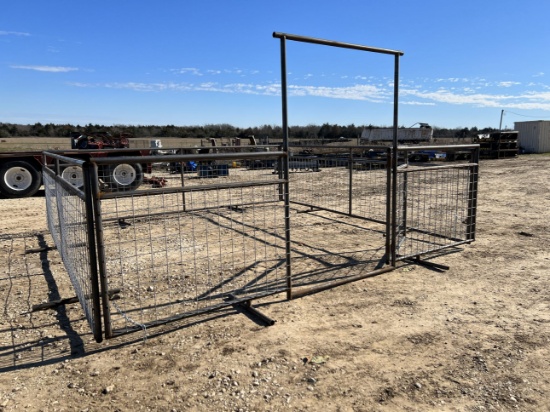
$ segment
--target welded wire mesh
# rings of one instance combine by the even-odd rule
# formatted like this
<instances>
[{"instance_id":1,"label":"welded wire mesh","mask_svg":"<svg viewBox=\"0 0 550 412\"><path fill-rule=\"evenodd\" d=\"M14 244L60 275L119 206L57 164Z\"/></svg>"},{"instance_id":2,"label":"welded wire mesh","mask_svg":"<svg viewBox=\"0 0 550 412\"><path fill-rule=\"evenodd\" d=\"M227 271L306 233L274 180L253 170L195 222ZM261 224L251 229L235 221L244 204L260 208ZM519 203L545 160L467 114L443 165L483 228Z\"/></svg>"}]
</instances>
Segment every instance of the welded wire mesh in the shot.
<instances>
[{"instance_id":1,"label":"welded wire mesh","mask_svg":"<svg viewBox=\"0 0 550 412\"><path fill-rule=\"evenodd\" d=\"M299 295L310 290L331 287L383 270L393 270L387 265L394 252L401 258L421 255L474 240L477 186L477 164L399 166L396 175L397 186L392 187L393 176L387 163L388 151L373 154L361 148L347 148L337 151L326 149L288 157L288 170L284 170L285 156L283 152L243 154L229 153L142 158L93 158L88 166L58 176L50 170L44 170L49 227L92 327L95 313L91 305L92 289L90 270L98 268L106 338L230 305L232 299L248 300L284 291L293 296L292 288L297 286ZM109 185L105 171L115 171L120 164L130 173L138 162L143 170L153 164L153 178L144 177L134 189ZM397 237L393 249L390 239L394 199ZM94 220L87 227L86 212Z\"/></svg>"},{"instance_id":2,"label":"welded wire mesh","mask_svg":"<svg viewBox=\"0 0 550 412\"><path fill-rule=\"evenodd\" d=\"M63 178L54 174L51 170L45 169L43 175L45 192L48 227L68 273L77 296L83 308L86 317L93 331L97 331L99 327L95 317L99 308L94 307L94 296L91 272L92 268L90 262L90 245L88 237L86 206L86 201L78 196L71 186L62 184Z\"/></svg>"},{"instance_id":3,"label":"welded wire mesh","mask_svg":"<svg viewBox=\"0 0 550 412\"><path fill-rule=\"evenodd\" d=\"M388 188L387 184L388 180L386 158L370 158L352 153L352 149L334 150L325 147L318 150L318 156L303 160L298 157L291 158L289 170L291 188L290 201L310 208L330 211L373 220L383 224L386 220L386 204ZM299 165L301 161L317 162L318 168L312 168L292 169L293 161ZM317 173L298 173L299 171L306 172L319 172Z\"/></svg>"},{"instance_id":4,"label":"welded wire mesh","mask_svg":"<svg viewBox=\"0 0 550 412\"><path fill-rule=\"evenodd\" d=\"M170 178L163 188L141 188L130 196L114 193L100 202L103 225L102 238L108 290L119 290L121 299L111 302L109 306L112 330L116 333L156 324L204 311L224 303L230 294L238 298L263 296L286 290L286 254L284 204L281 200L280 185L277 174L273 173L274 158L263 163L237 160L220 169L220 163L202 163L211 170L217 170L215 176L204 172L206 168Z\"/></svg>"},{"instance_id":5,"label":"welded wire mesh","mask_svg":"<svg viewBox=\"0 0 550 412\"><path fill-rule=\"evenodd\" d=\"M317 288L343 281L352 277L371 272L383 261L386 251L386 220L388 192L388 171L386 161L383 155L379 156L362 147L350 147L336 148L328 146L308 146L302 153L291 158L289 169L290 202L292 206L292 280L295 287ZM320 168L295 168L301 162L316 162Z\"/></svg>"},{"instance_id":6,"label":"welded wire mesh","mask_svg":"<svg viewBox=\"0 0 550 412\"><path fill-rule=\"evenodd\" d=\"M472 239L473 228L472 221L475 214L474 208L476 192L473 183L477 178L475 165L465 165L460 166L416 167L410 166L399 171L398 176L397 200L398 208L396 212L398 225L397 253L400 258L416 256L463 243Z\"/></svg>"}]
</instances>

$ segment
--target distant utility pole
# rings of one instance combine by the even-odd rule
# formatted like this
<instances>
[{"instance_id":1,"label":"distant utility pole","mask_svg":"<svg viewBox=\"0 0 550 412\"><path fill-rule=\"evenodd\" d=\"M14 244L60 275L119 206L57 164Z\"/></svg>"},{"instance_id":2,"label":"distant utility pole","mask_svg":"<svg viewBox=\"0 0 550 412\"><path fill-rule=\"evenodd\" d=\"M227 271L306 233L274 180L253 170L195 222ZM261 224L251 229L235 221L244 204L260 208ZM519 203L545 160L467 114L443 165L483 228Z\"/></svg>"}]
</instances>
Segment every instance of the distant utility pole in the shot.
<instances>
[{"instance_id":1,"label":"distant utility pole","mask_svg":"<svg viewBox=\"0 0 550 412\"><path fill-rule=\"evenodd\" d=\"M500 122L499 127L499 131L502 131L502 123L504 112L504 110L501 110Z\"/></svg>"}]
</instances>

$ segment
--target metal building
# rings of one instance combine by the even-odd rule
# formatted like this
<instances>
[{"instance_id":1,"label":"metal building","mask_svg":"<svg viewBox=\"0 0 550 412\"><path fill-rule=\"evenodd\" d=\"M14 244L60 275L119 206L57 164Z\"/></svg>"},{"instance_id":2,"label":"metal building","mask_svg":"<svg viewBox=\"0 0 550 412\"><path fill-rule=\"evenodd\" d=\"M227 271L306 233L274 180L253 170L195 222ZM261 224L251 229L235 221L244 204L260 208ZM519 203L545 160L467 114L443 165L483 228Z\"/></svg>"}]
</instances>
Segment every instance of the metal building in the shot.
<instances>
[{"instance_id":1,"label":"metal building","mask_svg":"<svg viewBox=\"0 0 550 412\"><path fill-rule=\"evenodd\" d=\"M532 121L514 122L514 129L519 132L518 142L521 150L525 153L543 153L550 152L550 121L536 120L538 121Z\"/></svg>"}]
</instances>

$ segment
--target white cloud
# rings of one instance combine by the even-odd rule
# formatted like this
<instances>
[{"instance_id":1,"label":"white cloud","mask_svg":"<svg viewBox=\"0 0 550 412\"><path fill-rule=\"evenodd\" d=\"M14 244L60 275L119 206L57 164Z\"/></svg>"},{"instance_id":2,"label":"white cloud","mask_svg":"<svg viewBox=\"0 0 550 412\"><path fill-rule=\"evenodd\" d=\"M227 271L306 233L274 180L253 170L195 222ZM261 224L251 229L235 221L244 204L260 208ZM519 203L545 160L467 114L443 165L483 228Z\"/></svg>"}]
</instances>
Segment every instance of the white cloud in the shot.
<instances>
[{"instance_id":1,"label":"white cloud","mask_svg":"<svg viewBox=\"0 0 550 412\"><path fill-rule=\"evenodd\" d=\"M313 96L339 99L356 100L365 100L375 102L385 101L390 96L390 92L378 87L370 85L356 85L345 87L333 87L311 86L303 86L291 85L289 88L289 92L291 96Z\"/></svg>"},{"instance_id":2,"label":"white cloud","mask_svg":"<svg viewBox=\"0 0 550 412\"><path fill-rule=\"evenodd\" d=\"M428 102L444 103L458 105L471 105L475 107L507 108L530 109L550 110L550 92L529 92L521 94L501 94L479 93L468 93L452 92L443 88L436 91L421 91L413 89L401 90L401 95L405 97L414 97L418 99L424 99Z\"/></svg>"},{"instance_id":3,"label":"white cloud","mask_svg":"<svg viewBox=\"0 0 550 412\"><path fill-rule=\"evenodd\" d=\"M30 33L25 32L9 31L0 31L0 35L11 36L30 36Z\"/></svg>"},{"instance_id":4,"label":"white cloud","mask_svg":"<svg viewBox=\"0 0 550 412\"><path fill-rule=\"evenodd\" d=\"M64 72L78 71L80 69L72 67L56 66L45 66L23 65L12 65L11 68L15 69L34 70L34 71L47 72L57 73Z\"/></svg>"},{"instance_id":5,"label":"white cloud","mask_svg":"<svg viewBox=\"0 0 550 412\"><path fill-rule=\"evenodd\" d=\"M255 75L261 72L258 70L246 70L238 68L219 70L221 69L212 69L202 70L198 68L188 67L184 68L170 69L169 71L177 74L181 74L185 75L188 74L196 76L213 75L227 74L230 75L237 75L241 77L252 74Z\"/></svg>"},{"instance_id":6,"label":"white cloud","mask_svg":"<svg viewBox=\"0 0 550 412\"><path fill-rule=\"evenodd\" d=\"M516 86L522 86L520 82L506 81L493 81L489 84L484 84L485 79L468 79L456 78L425 80L416 81L406 79L400 86L400 104L414 106L435 106L440 104L457 105L468 105L474 107L531 109L550 110L550 86L536 84L537 90L530 86L528 90L518 91ZM76 87L99 87L147 92L176 91L181 92L209 92L271 96L280 96L281 86L278 81L262 83L239 82L204 81L199 83L187 82L179 82L141 83L137 82L93 84L71 83ZM367 101L377 103L391 103L393 99L393 87L391 79L372 79L372 84L357 84L346 86L318 86L302 84L297 80L288 86L288 94L292 97L316 97L336 99ZM503 87L508 91L502 94ZM237 74L236 70L230 73Z\"/></svg>"},{"instance_id":7,"label":"white cloud","mask_svg":"<svg viewBox=\"0 0 550 412\"><path fill-rule=\"evenodd\" d=\"M508 81L502 81L498 83L498 86L503 87L511 87L516 85L520 85L521 84L520 82Z\"/></svg>"},{"instance_id":8,"label":"white cloud","mask_svg":"<svg viewBox=\"0 0 550 412\"><path fill-rule=\"evenodd\" d=\"M429 102L428 102L410 101L406 101L401 104L406 105L411 105L428 106L435 106L436 104L437 103Z\"/></svg>"},{"instance_id":9,"label":"white cloud","mask_svg":"<svg viewBox=\"0 0 550 412\"><path fill-rule=\"evenodd\" d=\"M202 72L197 68L180 68L178 69L171 69L172 72L179 74L191 74L197 76L203 76Z\"/></svg>"}]
</instances>

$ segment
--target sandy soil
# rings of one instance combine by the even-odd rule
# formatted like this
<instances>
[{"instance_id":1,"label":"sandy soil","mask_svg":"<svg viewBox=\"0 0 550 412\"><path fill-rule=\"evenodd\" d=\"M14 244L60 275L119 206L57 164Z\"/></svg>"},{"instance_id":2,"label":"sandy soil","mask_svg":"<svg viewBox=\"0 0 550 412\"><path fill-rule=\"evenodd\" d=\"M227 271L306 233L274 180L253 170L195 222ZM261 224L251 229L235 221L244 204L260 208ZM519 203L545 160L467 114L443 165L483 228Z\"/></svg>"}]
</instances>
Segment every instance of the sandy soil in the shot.
<instances>
[{"instance_id":1,"label":"sandy soil","mask_svg":"<svg viewBox=\"0 0 550 412\"><path fill-rule=\"evenodd\" d=\"M29 199L0 199L0 300L3 304L0 327L0 410L87 411L277 411L281 410L340 411L550 411L550 300L548 274L550 259L550 156L522 156L516 159L482 161L480 175L477 240L460 252L438 257L435 262L450 266L449 271L437 271L419 266L405 266L396 271L288 302L281 295L253 302L262 312L276 320L275 326L263 327L232 308L166 326L95 344L79 303L70 303L53 310L30 312L33 305L74 295L57 250L25 254L27 250L54 245L46 227L44 191Z\"/></svg>"}]
</instances>

